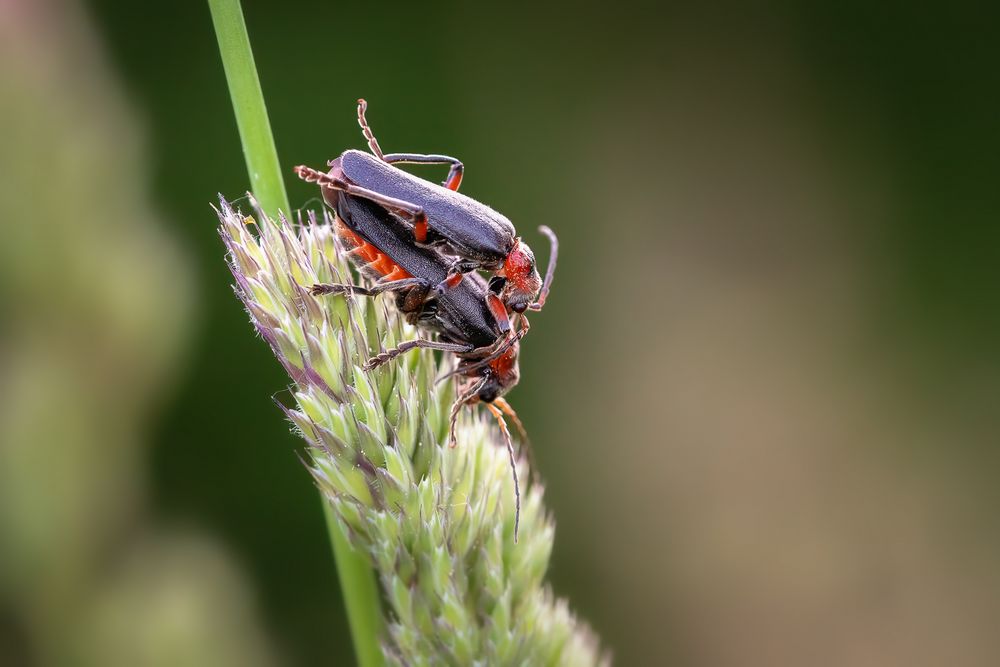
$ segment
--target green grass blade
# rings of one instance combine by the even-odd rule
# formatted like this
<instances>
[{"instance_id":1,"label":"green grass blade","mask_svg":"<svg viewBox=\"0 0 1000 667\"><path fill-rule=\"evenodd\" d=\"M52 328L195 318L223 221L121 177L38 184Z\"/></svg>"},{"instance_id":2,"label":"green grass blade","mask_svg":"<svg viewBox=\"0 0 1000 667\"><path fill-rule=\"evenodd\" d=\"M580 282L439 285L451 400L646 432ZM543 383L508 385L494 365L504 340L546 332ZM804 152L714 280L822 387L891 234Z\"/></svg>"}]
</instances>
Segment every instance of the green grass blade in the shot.
<instances>
[{"instance_id":1,"label":"green grass blade","mask_svg":"<svg viewBox=\"0 0 1000 667\"><path fill-rule=\"evenodd\" d=\"M287 214L290 210L264 100L239 0L208 0L210 8L250 178L252 191L263 209L271 216L276 218L279 209Z\"/></svg>"},{"instance_id":2,"label":"green grass blade","mask_svg":"<svg viewBox=\"0 0 1000 667\"><path fill-rule=\"evenodd\" d=\"M342 532L337 515L324 496L322 500L328 528L335 555L337 570L349 618L349 624L358 664L364 667L369 667L384 664L383 657L378 639L381 634L384 624L377 585L370 565L362 556L354 551Z\"/></svg>"},{"instance_id":3,"label":"green grass blade","mask_svg":"<svg viewBox=\"0 0 1000 667\"><path fill-rule=\"evenodd\" d=\"M246 160L252 191L265 212L275 218L279 210L289 214L290 209L242 11L239 0L208 0ZM323 501L331 540L358 662L361 667L377 667L384 664L380 643L385 623L381 610L379 595L373 572L367 560L353 549L344 537L324 496Z\"/></svg>"}]
</instances>

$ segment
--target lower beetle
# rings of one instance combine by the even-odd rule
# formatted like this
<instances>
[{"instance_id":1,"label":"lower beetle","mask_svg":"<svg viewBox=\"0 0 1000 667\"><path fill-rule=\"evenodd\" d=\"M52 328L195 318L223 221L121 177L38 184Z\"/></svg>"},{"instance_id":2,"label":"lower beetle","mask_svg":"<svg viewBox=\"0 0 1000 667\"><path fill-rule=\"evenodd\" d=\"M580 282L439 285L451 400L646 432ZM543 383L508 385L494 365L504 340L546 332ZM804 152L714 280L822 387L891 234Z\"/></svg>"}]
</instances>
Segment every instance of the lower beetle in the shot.
<instances>
[{"instance_id":1,"label":"lower beetle","mask_svg":"<svg viewBox=\"0 0 1000 667\"><path fill-rule=\"evenodd\" d=\"M435 334L438 340L415 339L374 356L363 367L371 370L410 350L428 348L453 353L459 360L456 368L444 377L457 376L463 379L451 411L450 442L454 447L458 415L463 406L483 402L499 423L507 447L514 479L516 503L515 540L519 522L520 496L511 438L503 416L512 418L526 443L524 428L512 407L502 396L519 381L519 342L528 330L527 320L520 315L520 328L515 332L501 326L490 298L490 286L476 272L442 294L433 288L449 273L449 261L434 249L413 245L411 232L406 225L369 200L345 197L338 200L335 230L350 259L365 276L377 282L371 287L341 284L316 284L309 289L312 294L352 294L373 297L386 292L394 293L396 306L410 323ZM547 294L551 281L551 265L556 259L558 247L554 245L543 293Z\"/></svg>"}]
</instances>

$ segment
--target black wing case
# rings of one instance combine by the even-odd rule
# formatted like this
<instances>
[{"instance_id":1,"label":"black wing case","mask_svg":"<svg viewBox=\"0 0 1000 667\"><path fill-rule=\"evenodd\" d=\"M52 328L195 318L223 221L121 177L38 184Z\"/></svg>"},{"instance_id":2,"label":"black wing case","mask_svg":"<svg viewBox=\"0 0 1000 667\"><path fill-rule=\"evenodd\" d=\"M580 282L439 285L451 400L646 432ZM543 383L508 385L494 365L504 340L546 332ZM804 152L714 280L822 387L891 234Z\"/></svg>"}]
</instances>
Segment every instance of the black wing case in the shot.
<instances>
[{"instance_id":1,"label":"black wing case","mask_svg":"<svg viewBox=\"0 0 1000 667\"><path fill-rule=\"evenodd\" d=\"M337 213L344 225L377 248L414 277L423 278L436 285L447 277L450 261L434 250L415 245L412 228L373 202L341 193L338 200ZM494 343L500 335L495 319L486 304L487 283L478 273L465 274L461 283L436 298L436 322L433 328L450 341L482 347Z\"/></svg>"},{"instance_id":2,"label":"black wing case","mask_svg":"<svg viewBox=\"0 0 1000 667\"><path fill-rule=\"evenodd\" d=\"M408 173L381 161L376 157L360 151L348 150L341 155L341 167L345 176L356 185L421 206L428 219L429 228L458 254L466 258L491 263L501 262L513 248L516 232L514 226L506 217L479 201Z\"/></svg>"}]
</instances>

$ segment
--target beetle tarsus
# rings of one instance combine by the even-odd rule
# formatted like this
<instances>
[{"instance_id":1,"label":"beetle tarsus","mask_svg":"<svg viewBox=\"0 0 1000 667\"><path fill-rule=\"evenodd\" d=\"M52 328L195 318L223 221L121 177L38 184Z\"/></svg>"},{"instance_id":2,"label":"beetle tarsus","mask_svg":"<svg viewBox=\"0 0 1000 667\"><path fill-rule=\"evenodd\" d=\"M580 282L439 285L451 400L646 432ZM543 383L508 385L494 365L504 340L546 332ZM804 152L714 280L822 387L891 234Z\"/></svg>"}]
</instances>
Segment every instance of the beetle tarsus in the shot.
<instances>
[{"instance_id":1,"label":"beetle tarsus","mask_svg":"<svg viewBox=\"0 0 1000 667\"><path fill-rule=\"evenodd\" d=\"M416 349L430 349L458 353L469 352L471 347L466 345L427 340L425 339L415 339L417 340L407 341L394 348L384 351L370 358L363 366L363 370L370 371L388 362L402 354L408 351Z\"/></svg>"}]
</instances>

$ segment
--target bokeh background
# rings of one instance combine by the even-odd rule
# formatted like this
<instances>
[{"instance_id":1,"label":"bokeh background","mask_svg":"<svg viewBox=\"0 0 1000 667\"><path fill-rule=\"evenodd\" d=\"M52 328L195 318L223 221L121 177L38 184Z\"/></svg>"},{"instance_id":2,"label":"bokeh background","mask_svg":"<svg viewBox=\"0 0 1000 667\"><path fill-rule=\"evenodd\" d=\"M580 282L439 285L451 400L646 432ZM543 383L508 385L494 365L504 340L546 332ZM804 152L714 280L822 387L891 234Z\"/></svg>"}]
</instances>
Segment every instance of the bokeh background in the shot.
<instances>
[{"instance_id":1,"label":"bokeh background","mask_svg":"<svg viewBox=\"0 0 1000 667\"><path fill-rule=\"evenodd\" d=\"M522 383L510 397L528 427L558 526L551 581L594 626L621 665L993 665L1000 661L1000 486L1000 54L996 12L986 5L847 2L686 5L681 3L523 4L245 3L246 17L283 167L317 164L360 141L353 101L366 96L373 126L385 150L449 153L466 162L465 191L507 213L542 258L541 223L557 229L563 246L554 291L522 351ZM201 2L2 0L0 12L0 664L347 665L353 660L317 495L295 453L299 445L270 398L288 382L232 295L210 204L219 193L238 198L249 186L207 7ZM316 190L289 177L292 205L317 207Z\"/></svg>"}]
</instances>

